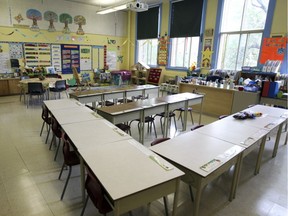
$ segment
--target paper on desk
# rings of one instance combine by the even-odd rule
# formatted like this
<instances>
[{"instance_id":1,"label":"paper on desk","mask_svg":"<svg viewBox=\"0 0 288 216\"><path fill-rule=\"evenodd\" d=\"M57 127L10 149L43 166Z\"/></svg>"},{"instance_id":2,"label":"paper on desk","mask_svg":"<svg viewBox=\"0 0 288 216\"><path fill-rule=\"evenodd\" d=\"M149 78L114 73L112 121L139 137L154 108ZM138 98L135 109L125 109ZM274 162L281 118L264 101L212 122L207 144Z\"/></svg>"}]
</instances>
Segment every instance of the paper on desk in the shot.
<instances>
[{"instance_id":1,"label":"paper on desk","mask_svg":"<svg viewBox=\"0 0 288 216\"><path fill-rule=\"evenodd\" d=\"M200 169L202 169L204 171L209 172L215 168L221 165L222 163L223 162L219 159L215 159L217 158L213 159L200 167Z\"/></svg>"},{"instance_id":2,"label":"paper on desk","mask_svg":"<svg viewBox=\"0 0 288 216\"><path fill-rule=\"evenodd\" d=\"M240 143L246 146L250 146L251 145L257 141L268 133L268 131L264 129L261 129L259 130L251 136L249 137L245 140L241 142Z\"/></svg>"}]
</instances>

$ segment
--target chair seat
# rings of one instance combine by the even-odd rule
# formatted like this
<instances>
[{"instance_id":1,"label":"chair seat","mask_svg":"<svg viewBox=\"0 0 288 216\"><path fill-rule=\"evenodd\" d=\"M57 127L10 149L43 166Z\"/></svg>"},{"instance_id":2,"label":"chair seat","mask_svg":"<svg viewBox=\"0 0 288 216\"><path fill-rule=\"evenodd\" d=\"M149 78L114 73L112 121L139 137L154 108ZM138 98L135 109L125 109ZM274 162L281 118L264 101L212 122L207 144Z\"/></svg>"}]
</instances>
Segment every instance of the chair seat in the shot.
<instances>
[{"instance_id":1,"label":"chair seat","mask_svg":"<svg viewBox=\"0 0 288 216\"><path fill-rule=\"evenodd\" d=\"M165 117L165 112L161 112L163 113L156 114L155 116ZM169 112L169 118L174 117L175 117L176 114L172 112Z\"/></svg>"},{"instance_id":2,"label":"chair seat","mask_svg":"<svg viewBox=\"0 0 288 216\"><path fill-rule=\"evenodd\" d=\"M174 110L181 111L183 111L181 112L185 111L185 108L184 107L180 107L182 108L178 108ZM192 108L190 107L188 107L187 111L192 111Z\"/></svg>"},{"instance_id":3,"label":"chair seat","mask_svg":"<svg viewBox=\"0 0 288 216\"><path fill-rule=\"evenodd\" d=\"M128 125L123 123L120 123L115 125L116 126L123 131L127 133L128 132L131 136L131 127Z\"/></svg>"},{"instance_id":4,"label":"chair seat","mask_svg":"<svg viewBox=\"0 0 288 216\"><path fill-rule=\"evenodd\" d=\"M113 106L115 104L113 102L109 101L105 101L105 105L103 106ZM102 106L103 102L99 102L99 105Z\"/></svg>"},{"instance_id":5,"label":"chair seat","mask_svg":"<svg viewBox=\"0 0 288 216\"><path fill-rule=\"evenodd\" d=\"M68 166L72 166L80 164L80 160L78 156L75 151L70 151L69 154L68 153L65 160L65 164Z\"/></svg>"}]
</instances>

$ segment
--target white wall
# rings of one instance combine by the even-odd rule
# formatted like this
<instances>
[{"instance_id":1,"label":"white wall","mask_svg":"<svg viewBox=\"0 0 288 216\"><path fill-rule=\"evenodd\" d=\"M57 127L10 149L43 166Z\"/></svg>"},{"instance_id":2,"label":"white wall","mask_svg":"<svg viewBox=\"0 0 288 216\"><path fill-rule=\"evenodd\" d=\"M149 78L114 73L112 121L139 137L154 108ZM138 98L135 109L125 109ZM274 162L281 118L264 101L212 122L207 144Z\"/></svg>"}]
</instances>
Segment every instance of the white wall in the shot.
<instances>
[{"instance_id":1,"label":"white wall","mask_svg":"<svg viewBox=\"0 0 288 216\"><path fill-rule=\"evenodd\" d=\"M85 33L116 36L127 37L127 12L123 11L118 12L105 15L97 15L96 12L99 8L96 6L86 5L77 3L73 3L61 0L0 0L0 26L13 27L13 24L18 24L18 22L13 18L19 14L25 19L19 24L32 26L32 21L26 17L26 13L28 9L35 9L41 12L43 17L44 12L49 10L55 12L58 16L63 13L67 13L71 15L73 19L77 15L83 15L86 19L86 25L82 26ZM42 17L42 20L37 22L40 29L47 29L49 25L49 21L45 21ZM60 31L64 28L64 24L59 22L54 24L56 31ZM76 32L79 26L73 23L68 25L72 32Z\"/></svg>"}]
</instances>

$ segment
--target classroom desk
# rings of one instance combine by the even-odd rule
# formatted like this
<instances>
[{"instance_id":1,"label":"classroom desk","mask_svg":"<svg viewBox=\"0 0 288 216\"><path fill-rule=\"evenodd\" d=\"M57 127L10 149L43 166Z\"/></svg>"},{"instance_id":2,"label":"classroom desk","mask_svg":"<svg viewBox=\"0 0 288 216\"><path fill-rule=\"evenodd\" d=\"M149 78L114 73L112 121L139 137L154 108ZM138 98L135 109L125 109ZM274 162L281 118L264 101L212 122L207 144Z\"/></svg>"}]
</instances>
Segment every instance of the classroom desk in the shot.
<instances>
[{"instance_id":1,"label":"classroom desk","mask_svg":"<svg viewBox=\"0 0 288 216\"><path fill-rule=\"evenodd\" d=\"M57 120L60 125L74 123L99 119L103 119L103 117L99 115L95 112L90 109L90 108L83 106L76 107L65 109L61 109L51 110L50 112Z\"/></svg>"},{"instance_id":2,"label":"classroom desk","mask_svg":"<svg viewBox=\"0 0 288 216\"><path fill-rule=\"evenodd\" d=\"M104 101L104 99L106 99L113 98L111 99L122 98L127 99L127 97L139 96L140 95L144 96L148 94L153 94L158 96L159 92L159 86L149 85L143 85L137 86L133 85L131 86L111 86L103 88L101 87L98 88L93 90L74 92L69 94L71 98L74 98L78 100L82 103L91 103L94 108L96 107L96 102Z\"/></svg>"},{"instance_id":3,"label":"classroom desk","mask_svg":"<svg viewBox=\"0 0 288 216\"><path fill-rule=\"evenodd\" d=\"M123 140L116 143L108 143L104 145L100 145L94 148L79 149L79 152L85 161L97 177L107 192L108 194L108 199L114 207L114 215L117 216L158 199L169 194L174 193L173 215L175 215L175 211L177 207L177 194L180 178L184 173L155 154L144 146L134 140ZM166 170L148 156L153 155L162 163L164 163L172 169L170 170Z\"/></svg>"},{"instance_id":4,"label":"classroom desk","mask_svg":"<svg viewBox=\"0 0 288 216\"><path fill-rule=\"evenodd\" d=\"M80 103L80 102L74 99L61 99L59 100L45 100L44 103L46 107L47 107L49 111L52 111L58 109L65 109L79 107L84 107L85 105Z\"/></svg>"},{"instance_id":5,"label":"classroom desk","mask_svg":"<svg viewBox=\"0 0 288 216\"><path fill-rule=\"evenodd\" d=\"M128 103L121 104L114 106L105 107L97 108L97 113L109 121L114 124L117 124L123 122L127 122L136 119L140 119L140 129L141 127L140 133L139 140L142 144L144 141L144 135L145 131L144 126L144 117L147 116L155 114L160 112L164 112L166 103L162 101L157 98L152 98L154 99L149 99L136 101Z\"/></svg>"},{"instance_id":6,"label":"classroom desk","mask_svg":"<svg viewBox=\"0 0 288 216\"><path fill-rule=\"evenodd\" d=\"M97 146L104 145L108 143L113 143L118 144L116 143L122 140L131 139L131 136L130 136L115 126L104 119L96 119L98 120L84 121L76 123L66 124L61 125L62 129L66 133L73 143L72 143L75 149L78 153L80 149L93 148ZM81 155L79 155L80 161L81 182L82 188L82 194L83 202L85 199L85 173L83 160Z\"/></svg>"},{"instance_id":7,"label":"classroom desk","mask_svg":"<svg viewBox=\"0 0 288 216\"><path fill-rule=\"evenodd\" d=\"M203 188L209 183L226 171L233 165L236 165L233 176L229 200L232 200L235 195L237 187L237 179L239 176L240 167L242 155L244 148L216 138L202 134L196 131L191 131L149 148L153 151L163 157L183 171L185 174L182 178L183 181L196 188L196 193L193 210L193 216L197 216L198 215L201 196ZM214 161L214 165L209 169L204 170L201 167L212 161Z\"/></svg>"},{"instance_id":8,"label":"classroom desk","mask_svg":"<svg viewBox=\"0 0 288 216\"><path fill-rule=\"evenodd\" d=\"M178 94L170 95L159 98L159 100L161 100L166 103L167 103L166 110L166 114L167 116L169 112L174 110L178 108L184 107L185 108L184 115L184 120L183 131L187 130L186 129L187 123L187 113L188 107L196 104L200 104L200 109L199 124L201 124L202 111L202 107L204 95L189 93L180 93ZM165 128L168 128L168 124L167 117L166 115L165 122ZM165 137L167 137L168 130L165 130L164 138Z\"/></svg>"},{"instance_id":9,"label":"classroom desk","mask_svg":"<svg viewBox=\"0 0 288 216\"><path fill-rule=\"evenodd\" d=\"M270 117L274 117L278 119L284 119L285 123L283 122L281 125L281 120L278 121L280 121L280 125L278 130L274 147L272 157L275 157L277 154L279 144L282 130L284 124L286 124L285 129L286 137L284 143L286 146L287 144L287 139L288 135L287 131L288 117L288 110L286 109L268 106L260 105L256 105L252 107L244 110L244 111L257 112L261 112L264 116L268 115ZM273 124L268 126L270 129ZM274 122L274 124L276 123L278 122Z\"/></svg>"},{"instance_id":10,"label":"classroom desk","mask_svg":"<svg viewBox=\"0 0 288 216\"><path fill-rule=\"evenodd\" d=\"M259 147L258 144L260 144L260 146L256 163L254 174L259 173L261 163L262 155L265 145L266 137L269 132L268 130L262 129L249 125L243 125L241 120L236 120L226 116L226 118L219 120L198 129L197 128L197 132L204 134L204 135L209 136L229 142L235 145L238 145L246 149L243 152L243 158L250 153L250 152Z\"/></svg>"}]
</instances>

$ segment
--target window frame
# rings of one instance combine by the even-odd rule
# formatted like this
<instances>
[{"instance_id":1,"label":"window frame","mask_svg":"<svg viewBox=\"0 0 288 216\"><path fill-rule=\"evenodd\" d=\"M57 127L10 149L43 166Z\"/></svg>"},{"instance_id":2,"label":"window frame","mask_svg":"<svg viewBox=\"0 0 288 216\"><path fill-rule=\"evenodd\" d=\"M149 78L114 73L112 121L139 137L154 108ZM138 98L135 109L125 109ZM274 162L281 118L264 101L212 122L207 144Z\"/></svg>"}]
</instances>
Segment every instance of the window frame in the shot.
<instances>
[{"instance_id":1,"label":"window frame","mask_svg":"<svg viewBox=\"0 0 288 216\"><path fill-rule=\"evenodd\" d=\"M199 67L201 66L201 62L203 43L203 35L205 27L206 19L207 4L208 0L203 0L202 16L200 28L199 44L198 48L197 65ZM169 38L168 53L168 59L167 64L165 68L168 70L174 70L186 72L190 66L186 67L177 67L171 66L171 55L172 45L171 38ZM170 32L171 26L171 19L172 13L170 9L169 16L168 27L168 32ZM171 9L172 8L172 4L179 1L180 0L171 0L170 3L169 8Z\"/></svg>"},{"instance_id":2,"label":"window frame","mask_svg":"<svg viewBox=\"0 0 288 216\"><path fill-rule=\"evenodd\" d=\"M220 43L221 37L222 32L220 30L221 28L221 21L223 16L224 6L224 1L226 0L218 0L218 5L217 10L216 21L214 37L214 41L213 48L214 52L212 54L211 68L216 68L217 64L219 60ZM261 31L262 33L262 40L260 44L260 51L258 57L257 63L257 67L259 67L260 66L259 61L260 55L262 48L263 38L271 37L270 36L270 35L272 24L273 19L271 19L267 18L268 17L273 17L276 1L270 0L268 5L268 9L267 14L266 20L264 25L264 29L259 30L243 31L238 31L236 32L240 32L240 35L245 33L249 34L254 32ZM226 34L232 32L226 31L222 31ZM234 33L237 31L232 31Z\"/></svg>"},{"instance_id":3,"label":"window frame","mask_svg":"<svg viewBox=\"0 0 288 216\"><path fill-rule=\"evenodd\" d=\"M162 18L162 3L158 4L149 5L149 8L158 7L159 7L159 11L158 28L158 36L157 38L143 39L140 40L146 40L157 39L158 41L161 28ZM138 21L137 23L138 16L136 14L135 31L135 51L134 49L135 55L134 63L135 65L138 61L139 56L138 55L139 47L138 47L137 30L138 26L137 25ZM151 67L158 67L158 48L157 46L156 65L153 65L147 64Z\"/></svg>"}]
</instances>

